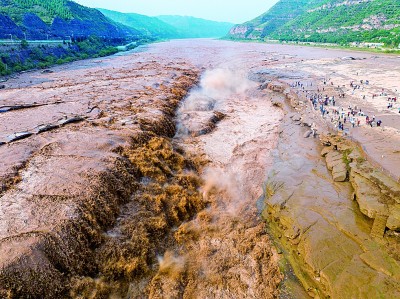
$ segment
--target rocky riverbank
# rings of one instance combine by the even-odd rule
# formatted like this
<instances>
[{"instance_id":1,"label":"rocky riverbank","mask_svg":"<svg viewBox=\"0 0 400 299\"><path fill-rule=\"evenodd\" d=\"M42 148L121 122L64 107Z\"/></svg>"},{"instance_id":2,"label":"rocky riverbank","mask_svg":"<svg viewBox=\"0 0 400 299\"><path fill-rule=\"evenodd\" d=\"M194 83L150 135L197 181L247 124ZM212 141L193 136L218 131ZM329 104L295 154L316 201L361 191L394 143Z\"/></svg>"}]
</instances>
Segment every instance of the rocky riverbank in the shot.
<instances>
[{"instance_id":1,"label":"rocky riverbank","mask_svg":"<svg viewBox=\"0 0 400 299\"><path fill-rule=\"evenodd\" d=\"M284 100L278 103L288 111L282 126L274 163L265 186L265 207L263 215L271 227L270 231L275 237L310 296L321 298L391 298L398 297L400 293L400 274L398 228L399 184L394 180L369 163L359 146L343 136L337 136L329 134L329 128L309 107L309 103L291 91L290 86L280 82L267 84L270 90L284 95ZM313 123L317 127L320 138L313 138L308 132Z\"/></svg>"}]
</instances>

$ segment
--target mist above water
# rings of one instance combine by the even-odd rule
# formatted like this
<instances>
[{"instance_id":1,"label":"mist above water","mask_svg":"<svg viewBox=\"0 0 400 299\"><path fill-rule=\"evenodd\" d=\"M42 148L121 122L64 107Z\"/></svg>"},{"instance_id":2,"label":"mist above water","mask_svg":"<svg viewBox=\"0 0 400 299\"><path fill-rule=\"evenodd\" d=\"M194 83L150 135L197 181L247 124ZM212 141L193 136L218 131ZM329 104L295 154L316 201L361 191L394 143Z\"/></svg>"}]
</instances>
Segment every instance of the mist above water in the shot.
<instances>
[{"instance_id":1,"label":"mist above water","mask_svg":"<svg viewBox=\"0 0 400 299\"><path fill-rule=\"evenodd\" d=\"M229 117L233 113L238 101L245 106L252 104L247 101L252 101L252 91L259 85L248 78L248 70L236 69L227 67L225 68L216 68L205 72L201 78L199 86L193 89L184 101L178 111L177 123L178 125L178 137L184 137L200 130L206 126L208 121L215 111L223 112ZM210 192L223 193L225 198L230 199L221 202L223 211L232 215L236 215L241 208L243 199L249 196L248 191L244 189L243 185L245 181L239 167L220 167L216 165L205 168L202 175L204 182L202 189L204 199L209 197ZM240 134L235 136L228 133L225 137L227 142L221 143L216 142L208 143L207 147L213 147L213 151L228 158L232 154L230 151L236 148L240 153L241 147L238 143L244 137ZM235 131L239 132L244 130L239 122ZM247 137L242 140L245 142Z\"/></svg>"},{"instance_id":2,"label":"mist above water","mask_svg":"<svg viewBox=\"0 0 400 299\"><path fill-rule=\"evenodd\" d=\"M193 89L186 98L177 112L177 135L182 136L186 135L191 131L201 130L201 126L205 124L211 115L210 112L215 111L226 112L226 102L233 97L243 96L248 89L255 85L247 77L247 73L242 70L236 70L228 68L215 68L217 69L207 70L202 77L199 86Z\"/></svg>"},{"instance_id":3,"label":"mist above water","mask_svg":"<svg viewBox=\"0 0 400 299\"><path fill-rule=\"evenodd\" d=\"M209 70L205 72L201 79L200 86L190 92L189 96L185 100L178 112L213 110L221 102L225 100L230 96L234 94L242 94L252 86L252 82L247 78L247 75L244 71L218 68L217 69Z\"/></svg>"}]
</instances>

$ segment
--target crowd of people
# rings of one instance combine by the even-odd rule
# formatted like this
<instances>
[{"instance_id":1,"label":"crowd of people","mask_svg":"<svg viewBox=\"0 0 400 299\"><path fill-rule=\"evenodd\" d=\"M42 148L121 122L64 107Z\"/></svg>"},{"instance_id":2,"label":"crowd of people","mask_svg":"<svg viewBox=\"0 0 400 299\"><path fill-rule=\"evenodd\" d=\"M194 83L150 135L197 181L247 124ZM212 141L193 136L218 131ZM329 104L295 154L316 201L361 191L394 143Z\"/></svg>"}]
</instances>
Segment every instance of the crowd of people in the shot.
<instances>
[{"instance_id":1,"label":"crowd of people","mask_svg":"<svg viewBox=\"0 0 400 299\"><path fill-rule=\"evenodd\" d=\"M310 102L312 106L315 110L319 110L323 118L328 119L333 123L338 130L344 131L345 129L359 127L365 125L373 127L375 126L380 127L382 126L382 120L377 119L375 115L369 115L359 107L355 106L349 106L345 108L339 105L334 95L328 96L325 92L325 87L327 84L327 80L323 80L323 88L317 88L317 91L310 91L304 87L312 86L312 83L302 83L301 81L297 81L291 84L292 87L299 88ZM364 85L368 85L370 84L369 80L360 80L359 83L351 80L349 85L353 95L356 90L364 90ZM397 102L397 97L393 96L389 96L387 99L388 103L386 108L390 109L394 109ZM337 89L339 99L345 98L346 94L339 85ZM387 93L383 89L379 95L379 96L387 96ZM375 99L378 95L373 93L372 99ZM400 114L400 104L397 109ZM361 98L366 99L365 94ZM332 81L331 83L332 87L334 85Z\"/></svg>"}]
</instances>

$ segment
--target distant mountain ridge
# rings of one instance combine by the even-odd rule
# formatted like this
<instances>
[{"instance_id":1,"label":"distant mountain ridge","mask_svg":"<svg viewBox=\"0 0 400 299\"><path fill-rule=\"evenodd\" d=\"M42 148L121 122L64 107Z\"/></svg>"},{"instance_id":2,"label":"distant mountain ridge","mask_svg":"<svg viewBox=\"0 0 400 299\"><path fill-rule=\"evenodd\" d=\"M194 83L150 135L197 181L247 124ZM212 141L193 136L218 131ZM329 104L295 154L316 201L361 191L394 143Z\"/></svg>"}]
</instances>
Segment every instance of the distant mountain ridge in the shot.
<instances>
[{"instance_id":1,"label":"distant mountain ridge","mask_svg":"<svg viewBox=\"0 0 400 299\"><path fill-rule=\"evenodd\" d=\"M124 38L128 36L136 38L140 38L142 35L140 31L117 23L105 17L102 13L95 9L89 8L68 0L0 0L0 39L9 38L13 36L22 40L26 35L28 39L65 38L68 36L73 36L77 37L82 36L86 37L91 35L112 38Z\"/></svg>"},{"instance_id":2,"label":"distant mountain ridge","mask_svg":"<svg viewBox=\"0 0 400 299\"><path fill-rule=\"evenodd\" d=\"M145 39L150 40L178 38L190 38L221 37L225 36L233 24L224 22L216 22L192 17L170 16L151 17L133 13L122 13L110 10L89 8L70 0L0 0L0 39L45 39L60 38L67 39L71 37L84 37L95 36L116 39L127 38L131 40Z\"/></svg>"},{"instance_id":3,"label":"distant mountain ridge","mask_svg":"<svg viewBox=\"0 0 400 299\"><path fill-rule=\"evenodd\" d=\"M226 22L220 22L214 21L188 16L165 15L157 16L157 18L166 23L174 27L178 32L181 38L217 38L225 36L227 34L234 24Z\"/></svg>"},{"instance_id":4,"label":"distant mountain ridge","mask_svg":"<svg viewBox=\"0 0 400 299\"><path fill-rule=\"evenodd\" d=\"M168 15L153 17L151 17L134 13L124 13L98 8L105 16L115 21L145 33L146 34L156 38L216 38L225 36L227 34L234 24L226 22L219 22L187 16L176 16Z\"/></svg>"},{"instance_id":5,"label":"distant mountain ridge","mask_svg":"<svg viewBox=\"0 0 400 299\"><path fill-rule=\"evenodd\" d=\"M235 26L230 30L228 37L235 39L251 39L255 40L274 39L286 41L323 42L335 43L368 42L382 43L388 46L397 47L400 43L400 0L281 0L268 11L255 19Z\"/></svg>"},{"instance_id":6,"label":"distant mountain ridge","mask_svg":"<svg viewBox=\"0 0 400 299\"><path fill-rule=\"evenodd\" d=\"M149 37L158 38L175 38L180 36L176 28L166 23L155 17L151 17L139 14L133 13L123 13L105 9L99 8L97 9L101 12L107 17L114 21L130 27L140 31L145 35Z\"/></svg>"}]
</instances>

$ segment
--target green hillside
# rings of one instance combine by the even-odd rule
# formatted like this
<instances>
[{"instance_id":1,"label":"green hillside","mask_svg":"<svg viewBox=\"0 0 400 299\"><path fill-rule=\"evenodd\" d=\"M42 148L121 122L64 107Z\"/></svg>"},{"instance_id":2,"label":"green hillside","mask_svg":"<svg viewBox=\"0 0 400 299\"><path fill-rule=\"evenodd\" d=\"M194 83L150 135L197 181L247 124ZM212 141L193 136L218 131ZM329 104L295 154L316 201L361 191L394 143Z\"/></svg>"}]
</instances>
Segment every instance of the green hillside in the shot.
<instances>
[{"instance_id":1,"label":"green hillside","mask_svg":"<svg viewBox=\"0 0 400 299\"><path fill-rule=\"evenodd\" d=\"M157 18L166 23L176 28L181 38L216 38L225 36L233 25L232 23L221 22L211 21L193 17L185 16L175 16L166 15L162 16L157 16Z\"/></svg>"},{"instance_id":2,"label":"green hillside","mask_svg":"<svg viewBox=\"0 0 400 299\"><path fill-rule=\"evenodd\" d=\"M275 31L306 11L306 6L312 2L319 2L322 0L281 0L267 12L252 20L240 25L237 25L230 30L230 34L232 37L250 39L261 39L265 37L270 33Z\"/></svg>"},{"instance_id":3,"label":"green hillside","mask_svg":"<svg viewBox=\"0 0 400 299\"><path fill-rule=\"evenodd\" d=\"M276 39L284 41L323 42L345 44L352 42L370 42L383 43L388 47L397 47L400 42L400 0L281 0L267 12L253 20L237 26L231 29L229 36L233 38L258 39Z\"/></svg>"},{"instance_id":4,"label":"green hillside","mask_svg":"<svg viewBox=\"0 0 400 299\"><path fill-rule=\"evenodd\" d=\"M139 38L143 35L139 31L115 22L105 17L102 13L95 9L83 6L73 1L67 0L0 0L0 25L0 39L8 35L12 35L18 38L22 38L24 33L31 39L42 39L48 37L55 37L78 36L82 37L95 36L110 38L122 38L134 36L135 38Z\"/></svg>"},{"instance_id":5,"label":"green hillside","mask_svg":"<svg viewBox=\"0 0 400 299\"><path fill-rule=\"evenodd\" d=\"M232 23L218 22L192 17L184 16L174 16L166 15L164 16L150 17L134 13L124 13L102 9L97 9L100 11L106 16L114 21L146 33L150 36L156 38L212 38L225 36L233 25Z\"/></svg>"},{"instance_id":6,"label":"green hillside","mask_svg":"<svg viewBox=\"0 0 400 299\"><path fill-rule=\"evenodd\" d=\"M176 38L180 36L176 28L154 17L150 17L143 15L132 13L124 13L103 9L97 9L107 17L117 22L122 24L136 29L150 36L157 38Z\"/></svg>"},{"instance_id":7,"label":"green hillside","mask_svg":"<svg viewBox=\"0 0 400 299\"><path fill-rule=\"evenodd\" d=\"M24 13L34 13L38 15L46 24L51 24L54 18L57 16L67 20L74 18L67 4L68 0L0 0L1 5L0 8L0 12L4 13L8 15L18 24L22 24L23 18Z\"/></svg>"},{"instance_id":8,"label":"green hillside","mask_svg":"<svg viewBox=\"0 0 400 299\"><path fill-rule=\"evenodd\" d=\"M2 49L0 56L0 76L35 68L45 68L55 64L60 64L86 58L107 56L118 52L116 46L129 43L134 41L138 43L153 40L146 37L140 31L118 23L109 19L96 9L83 6L73 1L65 0L0 0L0 40L8 40L1 43ZM46 40L59 40L58 44ZM41 43L31 43L35 40Z\"/></svg>"}]
</instances>

